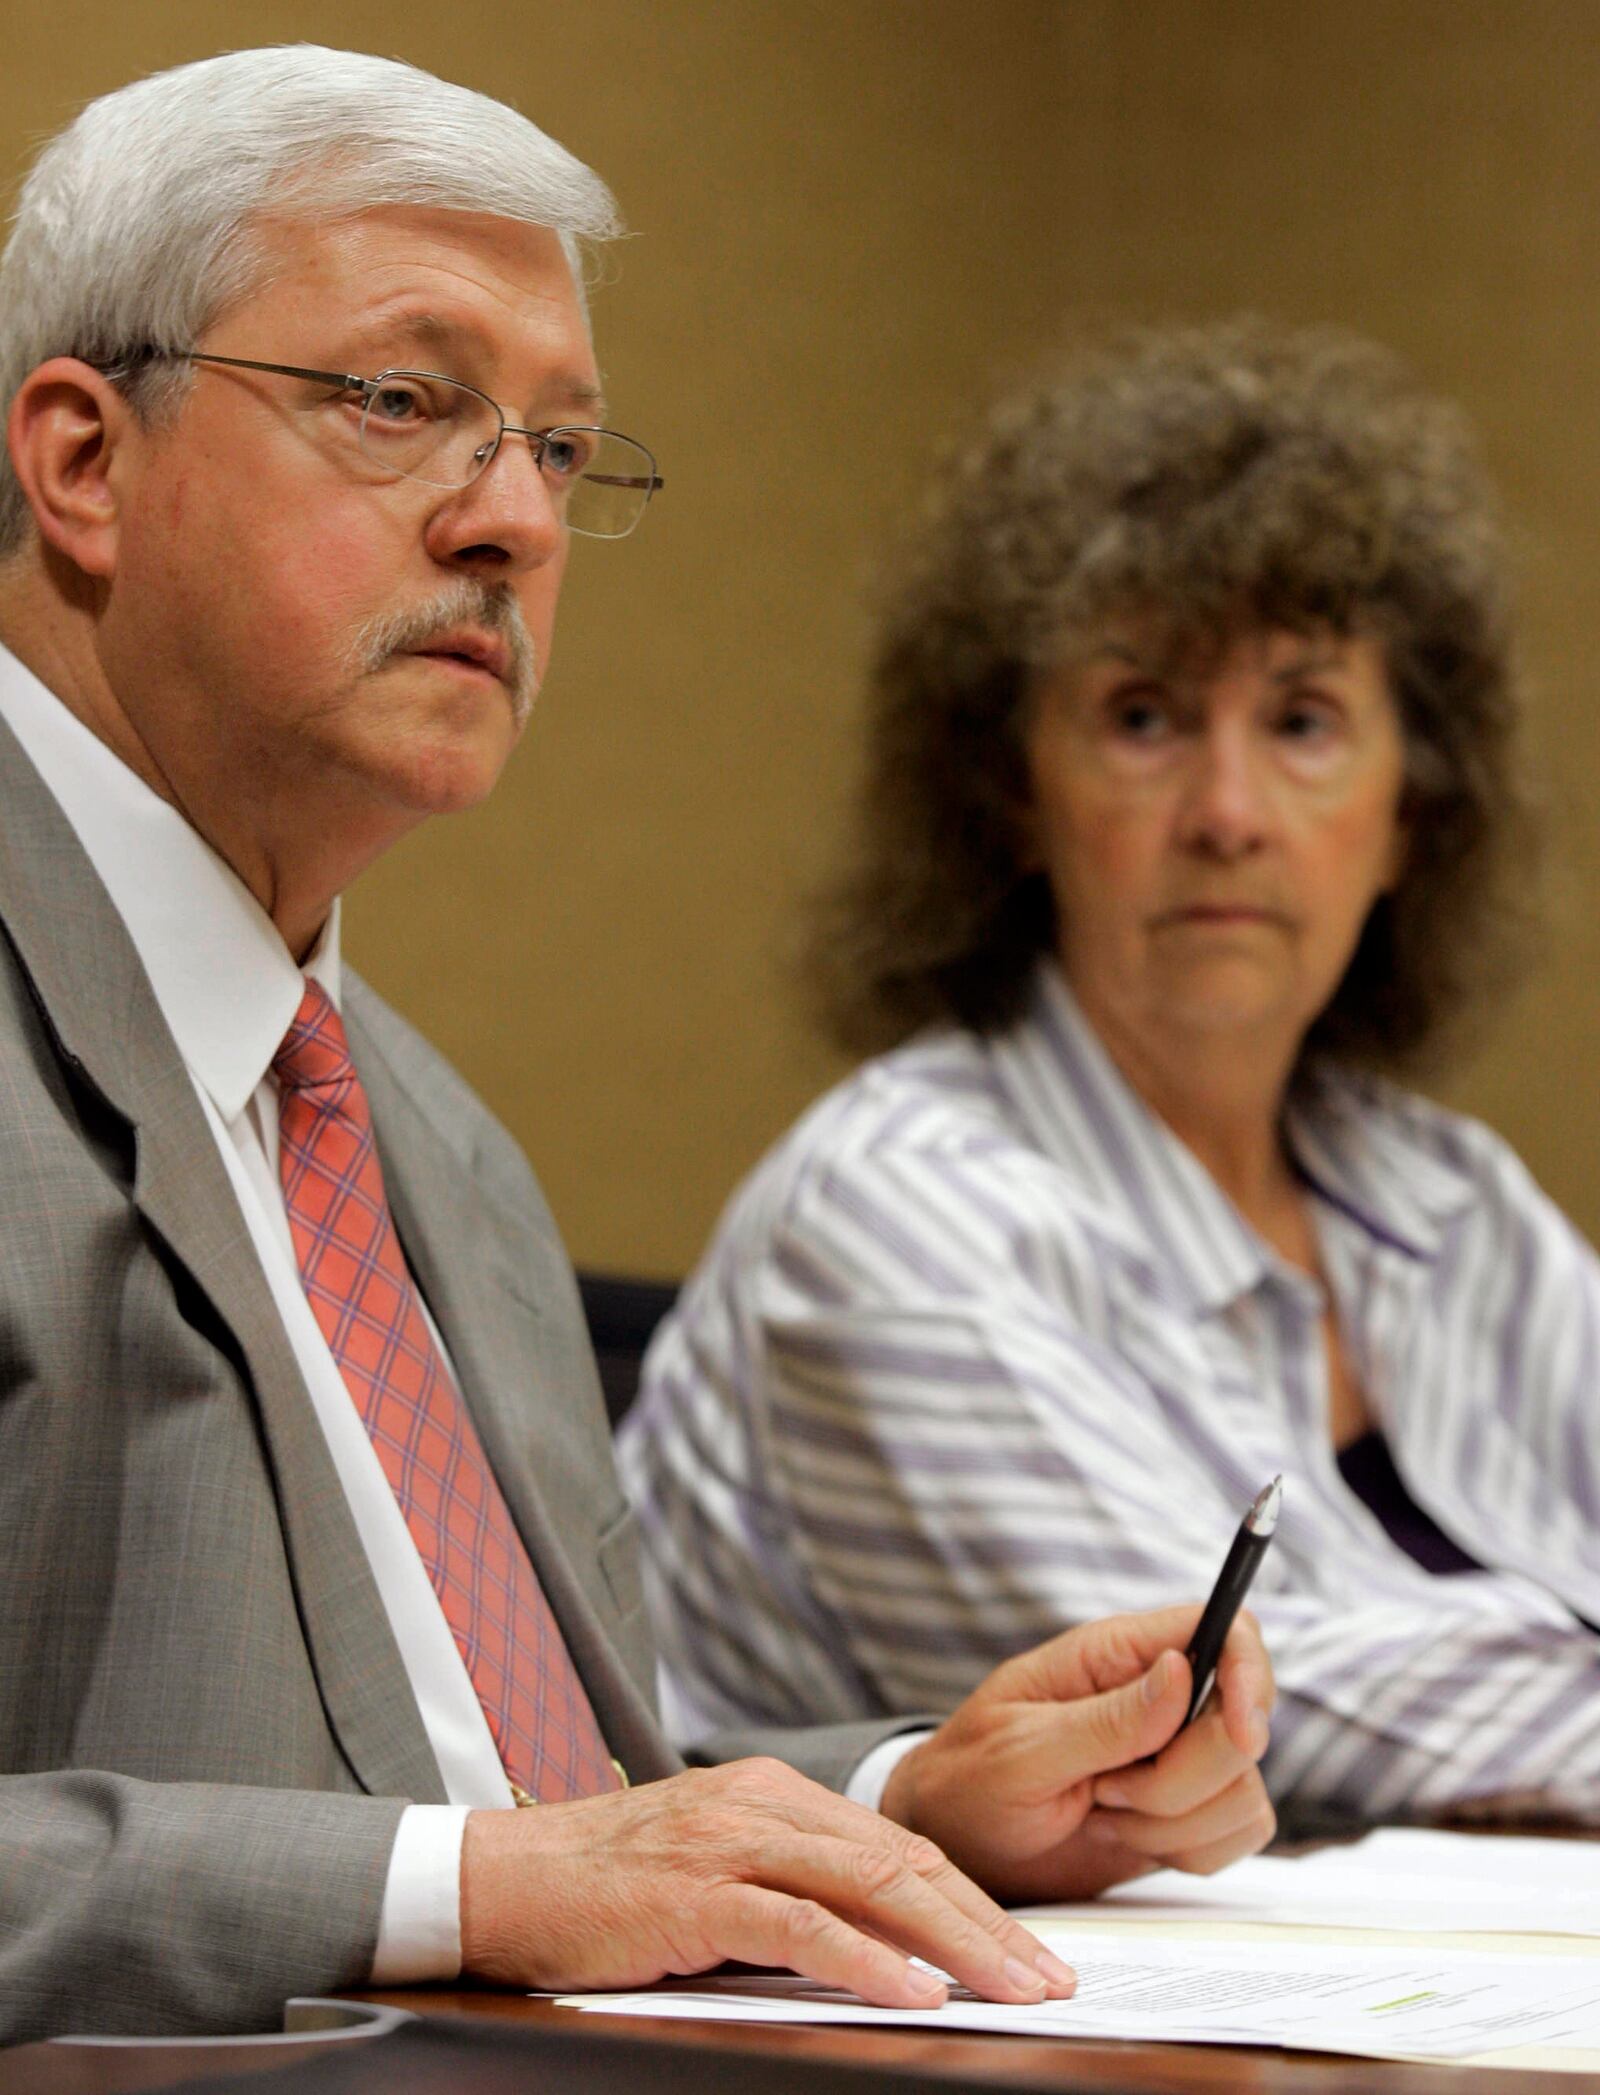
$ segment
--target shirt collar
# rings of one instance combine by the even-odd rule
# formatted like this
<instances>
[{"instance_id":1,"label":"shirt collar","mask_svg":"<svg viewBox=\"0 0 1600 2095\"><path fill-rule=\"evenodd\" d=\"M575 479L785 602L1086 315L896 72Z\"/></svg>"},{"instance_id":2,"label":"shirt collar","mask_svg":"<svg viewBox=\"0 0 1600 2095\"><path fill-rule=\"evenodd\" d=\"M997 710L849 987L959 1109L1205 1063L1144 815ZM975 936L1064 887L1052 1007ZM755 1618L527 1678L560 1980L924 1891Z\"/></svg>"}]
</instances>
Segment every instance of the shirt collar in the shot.
<instances>
[{"instance_id":1,"label":"shirt collar","mask_svg":"<svg viewBox=\"0 0 1600 2095\"><path fill-rule=\"evenodd\" d=\"M1022 1021L990 1044L1004 1080L1042 1150L1066 1166L1095 1203L1099 1221L1135 1254L1156 1261L1198 1314L1214 1313L1251 1291L1269 1274L1290 1272L1243 1218L1200 1161L1126 1082L1052 961L1039 966ZM1452 1166L1402 1093L1327 1066L1299 1087L1285 1124L1291 1151L1311 1186L1379 1240L1423 1259L1438 1251L1444 1221L1473 1198L1470 1179Z\"/></svg>"},{"instance_id":2,"label":"shirt collar","mask_svg":"<svg viewBox=\"0 0 1600 2095\"><path fill-rule=\"evenodd\" d=\"M295 961L270 918L234 872L174 806L154 792L15 657L0 646L0 711L70 822L129 934L181 1056L226 1122L238 1116L262 1080L304 994L306 974L318 980L338 1005L341 977L338 902L304 972Z\"/></svg>"},{"instance_id":3,"label":"shirt collar","mask_svg":"<svg viewBox=\"0 0 1600 2095\"><path fill-rule=\"evenodd\" d=\"M1350 1217L1373 1238L1422 1261L1438 1255L1448 1224L1477 1198L1473 1175L1453 1159L1450 1142L1435 1110L1379 1079L1321 1064L1309 1069L1291 1097L1285 1121L1286 1139L1300 1171L1320 1196Z\"/></svg>"}]
</instances>

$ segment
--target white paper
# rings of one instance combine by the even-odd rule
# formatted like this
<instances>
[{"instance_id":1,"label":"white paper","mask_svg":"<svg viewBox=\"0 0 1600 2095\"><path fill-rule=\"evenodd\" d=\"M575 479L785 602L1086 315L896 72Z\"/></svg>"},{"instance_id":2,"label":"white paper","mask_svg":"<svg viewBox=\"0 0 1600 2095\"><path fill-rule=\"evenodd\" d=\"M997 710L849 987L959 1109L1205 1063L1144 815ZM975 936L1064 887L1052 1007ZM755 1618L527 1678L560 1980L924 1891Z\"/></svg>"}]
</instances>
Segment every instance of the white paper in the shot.
<instances>
[{"instance_id":1,"label":"white paper","mask_svg":"<svg viewBox=\"0 0 1600 2095\"><path fill-rule=\"evenodd\" d=\"M562 2004L592 2012L732 2020L928 2026L1015 2034L1270 2045L1372 2056L1457 2057L1510 2046L1550 2046L1600 2050L1600 1956L1524 1956L1423 1946L1177 1942L1075 1931L1055 1945L1069 1950L1080 1981L1076 1997L1038 2007L1008 2007L957 1994L942 2007L928 2010L877 2009L804 1980L767 1977L720 1979L626 1995L566 1995Z\"/></svg>"},{"instance_id":2,"label":"white paper","mask_svg":"<svg viewBox=\"0 0 1600 2095\"><path fill-rule=\"evenodd\" d=\"M1241 1922L1377 1928L1387 1931L1478 1932L1503 1936L1526 1932L1600 1935L1600 1854L1590 1842L1385 1828L1355 1842L1290 1858L1266 1856L1245 1860L1209 1879L1164 1871L1112 1889L1091 1906L1030 1908L1023 1916L1084 1917L1119 1911L1160 1920L1224 1919Z\"/></svg>"}]
</instances>

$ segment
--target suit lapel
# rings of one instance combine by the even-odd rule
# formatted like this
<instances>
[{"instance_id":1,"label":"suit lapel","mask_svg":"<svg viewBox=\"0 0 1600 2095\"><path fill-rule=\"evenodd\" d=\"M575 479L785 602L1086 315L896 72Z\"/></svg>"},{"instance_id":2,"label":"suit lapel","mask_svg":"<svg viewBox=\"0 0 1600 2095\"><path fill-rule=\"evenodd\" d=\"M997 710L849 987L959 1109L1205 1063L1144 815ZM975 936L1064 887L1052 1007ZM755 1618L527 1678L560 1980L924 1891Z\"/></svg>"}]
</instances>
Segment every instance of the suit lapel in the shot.
<instances>
[{"instance_id":1,"label":"suit lapel","mask_svg":"<svg viewBox=\"0 0 1600 2095\"><path fill-rule=\"evenodd\" d=\"M202 1291L256 1398L305 1632L330 1724L357 1779L370 1793L443 1801L442 1782L343 1491L202 1107L120 918L65 818L4 724L0 722L0 912L64 1062L130 1125L134 1147L133 1201L168 1251Z\"/></svg>"},{"instance_id":2,"label":"suit lapel","mask_svg":"<svg viewBox=\"0 0 1600 2095\"><path fill-rule=\"evenodd\" d=\"M169 1140L141 1126L134 1198L148 1221L201 1286L237 1343L256 1393L293 1575L313 1664L332 1727L359 1782L370 1794L444 1803L445 1789L335 1466L209 1131L190 1090L200 1139Z\"/></svg>"},{"instance_id":3,"label":"suit lapel","mask_svg":"<svg viewBox=\"0 0 1600 2095\"><path fill-rule=\"evenodd\" d=\"M648 1695L651 1657L642 1622L624 1623L596 1557L601 1522L620 1504L602 1402L584 1403L584 1374L593 1372L583 1332L542 1309L570 1286L564 1254L553 1238L543 1247L501 1213L472 1172L472 1160L454 1149L400 1081L363 1024L359 987L345 1003L355 1054L371 1104L389 1200L408 1259L448 1348L474 1422L610 1746L637 1777L669 1772Z\"/></svg>"}]
</instances>

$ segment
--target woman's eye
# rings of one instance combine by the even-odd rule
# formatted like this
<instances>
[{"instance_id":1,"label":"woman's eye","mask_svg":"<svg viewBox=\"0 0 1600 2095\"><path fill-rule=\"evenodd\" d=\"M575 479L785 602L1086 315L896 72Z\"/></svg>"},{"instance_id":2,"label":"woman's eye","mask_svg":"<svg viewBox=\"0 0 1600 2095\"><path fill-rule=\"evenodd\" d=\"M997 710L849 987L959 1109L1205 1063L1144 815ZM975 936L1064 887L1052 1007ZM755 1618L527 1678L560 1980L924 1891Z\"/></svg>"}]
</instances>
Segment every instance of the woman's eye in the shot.
<instances>
[{"instance_id":1,"label":"woman's eye","mask_svg":"<svg viewBox=\"0 0 1600 2095\"><path fill-rule=\"evenodd\" d=\"M1112 730L1119 738L1137 742L1149 742L1159 739L1173 727L1171 709L1158 694L1151 692L1129 692L1114 697L1108 709Z\"/></svg>"},{"instance_id":2,"label":"woman's eye","mask_svg":"<svg viewBox=\"0 0 1600 2095\"><path fill-rule=\"evenodd\" d=\"M1332 737L1338 722L1331 708L1315 701L1300 701L1287 704L1278 718L1278 733L1287 740L1301 744L1310 744Z\"/></svg>"}]
</instances>

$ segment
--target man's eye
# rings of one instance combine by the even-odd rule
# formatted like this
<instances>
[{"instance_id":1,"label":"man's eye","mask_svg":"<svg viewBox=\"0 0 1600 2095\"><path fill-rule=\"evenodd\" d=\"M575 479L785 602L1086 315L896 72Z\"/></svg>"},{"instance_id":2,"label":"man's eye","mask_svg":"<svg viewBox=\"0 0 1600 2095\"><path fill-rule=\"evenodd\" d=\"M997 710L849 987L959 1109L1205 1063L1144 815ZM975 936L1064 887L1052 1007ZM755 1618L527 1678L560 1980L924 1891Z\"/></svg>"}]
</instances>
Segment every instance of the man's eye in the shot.
<instances>
[{"instance_id":1,"label":"man's eye","mask_svg":"<svg viewBox=\"0 0 1600 2095\"><path fill-rule=\"evenodd\" d=\"M580 432L565 431L547 435L543 442L543 463L547 471L561 479L573 479L582 475L592 461L595 447L593 439Z\"/></svg>"},{"instance_id":2,"label":"man's eye","mask_svg":"<svg viewBox=\"0 0 1600 2095\"><path fill-rule=\"evenodd\" d=\"M402 427L432 419L428 400L422 388L406 383L387 383L371 395L367 405L368 421L391 426Z\"/></svg>"}]
</instances>

